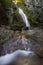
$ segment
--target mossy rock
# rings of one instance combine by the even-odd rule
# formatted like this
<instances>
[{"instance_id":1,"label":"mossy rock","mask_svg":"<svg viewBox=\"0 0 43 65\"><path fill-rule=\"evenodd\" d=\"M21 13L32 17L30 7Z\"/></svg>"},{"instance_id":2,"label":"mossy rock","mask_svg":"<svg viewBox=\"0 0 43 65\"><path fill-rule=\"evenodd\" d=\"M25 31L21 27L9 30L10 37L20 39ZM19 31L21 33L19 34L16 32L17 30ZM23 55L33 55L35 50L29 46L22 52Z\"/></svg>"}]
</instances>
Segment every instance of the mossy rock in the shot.
<instances>
[{"instance_id":1,"label":"mossy rock","mask_svg":"<svg viewBox=\"0 0 43 65\"><path fill-rule=\"evenodd\" d=\"M19 13L17 12L19 11L15 11L13 15L13 22L11 26L11 29L14 30L21 30L24 26L25 28L25 24L22 19Z\"/></svg>"},{"instance_id":2,"label":"mossy rock","mask_svg":"<svg viewBox=\"0 0 43 65\"><path fill-rule=\"evenodd\" d=\"M0 27L0 46L2 44L8 40L10 40L13 36L14 32L11 30L10 30Z\"/></svg>"},{"instance_id":3,"label":"mossy rock","mask_svg":"<svg viewBox=\"0 0 43 65\"><path fill-rule=\"evenodd\" d=\"M33 39L35 43L36 41L36 44L40 45L38 46L40 47L37 46L35 50L36 53L41 57L43 57L43 29L42 29L33 30L36 32L31 36L32 41Z\"/></svg>"}]
</instances>

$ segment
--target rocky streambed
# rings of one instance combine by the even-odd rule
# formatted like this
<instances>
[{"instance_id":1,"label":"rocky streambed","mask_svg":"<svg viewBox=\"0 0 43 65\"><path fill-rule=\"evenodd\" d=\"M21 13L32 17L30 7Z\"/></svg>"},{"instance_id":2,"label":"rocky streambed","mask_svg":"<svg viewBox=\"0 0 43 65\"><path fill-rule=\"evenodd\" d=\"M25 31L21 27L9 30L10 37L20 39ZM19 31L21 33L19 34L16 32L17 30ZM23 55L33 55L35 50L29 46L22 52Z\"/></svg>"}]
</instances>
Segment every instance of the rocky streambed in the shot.
<instances>
[{"instance_id":1,"label":"rocky streambed","mask_svg":"<svg viewBox=\"0 0 43 65\"><path fill-rule=\"evenodd\" d=\"M43 65L43 30L39 29L34 29L32 30L28 30L24 31L26 30L19 31L15 31L12 38L11 39L6 41L4 44L0 44L0 51L1 51L0 55L4 55L9 53L9 54L14 52L15 51L19 49L24 50L30 51L29 50L34 52L35 53L35 57L34 54L32 57L30 53L30 56L28 58L24 58L24 61L22 56L21 58L20 56L19 61L18 59L16 64L21 65L37 65L35 64L39 65ZM32 63L31 64L31 62L32 62Z\"/></svg>"}]
</instances>

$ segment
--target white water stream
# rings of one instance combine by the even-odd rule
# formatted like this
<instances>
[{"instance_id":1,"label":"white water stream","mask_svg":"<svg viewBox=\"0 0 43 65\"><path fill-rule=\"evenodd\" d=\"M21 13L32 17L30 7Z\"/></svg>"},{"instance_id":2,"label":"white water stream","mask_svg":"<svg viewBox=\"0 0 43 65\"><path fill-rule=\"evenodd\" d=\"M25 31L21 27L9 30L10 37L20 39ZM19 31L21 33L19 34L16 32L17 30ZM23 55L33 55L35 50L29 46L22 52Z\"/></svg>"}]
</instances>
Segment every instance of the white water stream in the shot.
<instances>
[{"instance_id":1,"label":"white water stream","mask_svg":"<svg viewBox=\"0 0 43 65\"><path fill-rule=\"evenodd\" d=\"M25 13L24 13L22 9L18 8L19 11L18 11L21 16L23 20L26 25L26 28L27 26L30 30L30 24Z\"/></svg>"},{"instance_id":2,"label":"white water stream","mask_svg":"<svg viewBox=\"0 0 43 65\"><path fill-rule=\"evenodd\" d=\"M19 55L23 56L27 56L31 54L34 55L34 52L30 51L18 50L10 54L6 54L5 56L1 56L0 59L0 65L5 65L9 64L17 59L18 54Z\"/></svg>"}]
</instances>

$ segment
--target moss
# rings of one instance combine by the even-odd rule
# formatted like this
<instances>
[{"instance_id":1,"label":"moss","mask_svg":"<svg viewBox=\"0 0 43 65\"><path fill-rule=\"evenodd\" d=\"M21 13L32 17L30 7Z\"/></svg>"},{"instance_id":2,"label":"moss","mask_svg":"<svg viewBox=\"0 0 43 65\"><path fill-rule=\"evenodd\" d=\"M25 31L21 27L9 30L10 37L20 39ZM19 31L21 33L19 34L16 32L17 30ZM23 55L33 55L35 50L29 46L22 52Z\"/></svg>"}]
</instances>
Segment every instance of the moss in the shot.
<instances>
[{"instance_id":1,"label":"moss","mask_svg":"<svg viewBox=\"0 0 43 65\"><path fill-rule=\"evenodd\" d=\"M3 6L7 8L11 7L12 3L12 0L0 0L0 4L1 2Z\"/></svg>"},{"instance_id":2,"label":"moss","mask_svg":"<svg viewBox=\"0 0 43 65\"><path fill-rule=\"evenodd\" d=\"M34 13L28 9L27 8L24 4L25 3L19 3L17 4L19 8L20 6L21 10L22 8L25 14L26 14L29 21L32 27L33 26L34 26L36 21L36 17L37 18L35 14L34 16Z\"/></svg>"},{"instance_id":3,"label":"moss","mask_svg":"<svg viewBox=\"0 0 43 65\"><path fill-rule=\"evenodd\" d=\"M24 26L25 28L25 25L21 17L18 12L19 11L15 11L13 15L14 16L12 26L11 24L11 29L15 30L19 30L23 28Z\"/></svg>"}]
</instances>

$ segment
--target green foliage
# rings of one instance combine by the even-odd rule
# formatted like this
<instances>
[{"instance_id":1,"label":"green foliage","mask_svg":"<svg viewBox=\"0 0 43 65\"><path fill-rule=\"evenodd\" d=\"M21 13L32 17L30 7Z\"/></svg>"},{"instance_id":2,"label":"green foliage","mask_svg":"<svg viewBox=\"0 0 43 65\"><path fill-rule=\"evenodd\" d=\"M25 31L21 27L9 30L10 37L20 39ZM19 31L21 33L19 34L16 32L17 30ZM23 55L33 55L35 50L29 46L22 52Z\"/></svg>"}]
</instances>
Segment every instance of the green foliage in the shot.
<instances>
[{"instance_id":1,"label":"green foliage","mask_svg":"<svg viewBox=\"0 0 43 65\"><path fill-rule=\"evenodd\" d=\"M5 6L4 7L2 1L0 1L0 25L3 24L7 23L5 24L9 23L5 21L7 21L7 17L6 13Z\"/></svg>"},{"instance_id":2,"label":"green foliage","mask_svg":"<svg viewBox=\"0 0 43 65\"><path fill-rule=\"evenodd\" d=\"M9 23L7 13L7 9L11 7L12 5L12 0L0 0L0 22L1 20L0 25L5 24L6 25L7 24L8 26Z\"/></svg>"},{"instance_id":3,"label":"green foliage","mask_svg":"<svg viewBox=\"0 0 43 65\"><path fill-rule=\"evenodd\" d=\"M34 5L35 4L35 0L31 0L31 3Z\"/></svg>"},{"instance_id":4,"label":"green foliage","mask_svg":"<svg viewBox=\"0 0 43 65\"><path fill-rule=\"evenodd\" d=\"M26 14L29 21L31 25L31 26L35 26L37 16L36 18L36 14L35 16L34 13L28 9L27 8L24 4L25 3L19 3L17 4L19 8L20 6L21 10L22 8L25 14Z\"/></svg>"},{"instance_id":5,"label":"green foliage","mask_svg":"<svg viewBox=\"0 0 43 65\"><path fill-rule=\"evenodd\" d=\"M13 22L11 26L11 29L16 30L21 30L24 26L25 28L25 24L24 24L22 19L18 12L19 11L15 11L13 15Z\"/></svg>"},{"instance_id":6,"label":"green foliage","mask_svg":"<svg viewBox=\"0 0 43 65\"><path fill-rule=\"evenodd\" d=\"M21 10L22 8L25 14L26 14L28 19L30 22L31 26L38 26L43 28L43 10L39 7L34 8L34 9L35 10L31 11L24 5L24 3L19 3L17 4L19 8L20 6ZM32 0L33 6L34 4L34 0ZM34 12L34 13L33 14L33 12Z\"/></svg>"},{"instance_id":7,"label":"green foliage","mask_svg":"<svg viewBox=\"0 0 43 65\"><path fill-rule=\"evenodd\" d=\"M36 7L34 11L36 13L34 14L38 14L37 15L36 21L38 22L38 26L42 28L43 28L43 12L42 8L37 7L39 8Z\"/></svg>"},{"instance_id":8,"label":"green foliage","mask_svg":"<svg viewBox=\"0 0 43 65\"><path fill-rule=\"evenodd\" d=\"M9 7L11 7L12 1L13 0L0 0L0 3L4 4L2 5L8 8Z\"/></svg>"}]
</instances>

